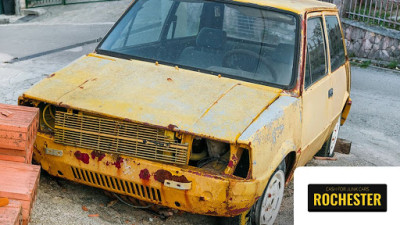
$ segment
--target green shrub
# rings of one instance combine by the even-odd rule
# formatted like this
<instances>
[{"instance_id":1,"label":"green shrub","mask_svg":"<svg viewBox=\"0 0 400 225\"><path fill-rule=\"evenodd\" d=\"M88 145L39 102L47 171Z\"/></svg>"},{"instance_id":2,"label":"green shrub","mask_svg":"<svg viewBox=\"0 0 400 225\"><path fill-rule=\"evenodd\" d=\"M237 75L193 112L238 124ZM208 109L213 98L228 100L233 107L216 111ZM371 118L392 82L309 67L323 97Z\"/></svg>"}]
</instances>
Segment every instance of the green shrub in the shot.
<instances>
[{"instance_id":1,"label":"green shrub","mask_svg":"<svg viewBox=\"0 0 400 225\"><path fill-rule=\"evenodd\" d=\"M361 68L366 68L370 66L371 65L371 61L369 60L365 61L363 61L360 65Z\"/></svg>"},{"instance_id":2,"label":"green shrub","mask_svg":"<svg viewBox=\"0 0 400 225\"><path fill-rule=\"evenodd\" d=\"M391 61L387 66L387 68L392 69L396 69L399 63L396 61Z\"/></svg>"}]
</instances>

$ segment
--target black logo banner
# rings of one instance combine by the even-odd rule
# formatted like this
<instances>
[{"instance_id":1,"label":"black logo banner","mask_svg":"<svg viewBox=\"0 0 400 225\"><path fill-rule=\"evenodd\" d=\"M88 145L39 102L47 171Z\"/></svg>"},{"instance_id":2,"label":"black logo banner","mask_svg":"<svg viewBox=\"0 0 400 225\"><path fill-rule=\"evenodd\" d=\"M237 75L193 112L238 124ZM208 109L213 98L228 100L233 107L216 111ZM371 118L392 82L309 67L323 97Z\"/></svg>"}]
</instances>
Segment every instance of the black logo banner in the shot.
<instances>
[{"instance_id":1,"label":"black logo banner","mask_svg":"<svg viewBox=\"0 0 400 225\"><path fill-rule=\"evenodd\" d=\"M308 184L308 211L311 212L387 212L387 184Z\"/></svg>"}]
</instances>

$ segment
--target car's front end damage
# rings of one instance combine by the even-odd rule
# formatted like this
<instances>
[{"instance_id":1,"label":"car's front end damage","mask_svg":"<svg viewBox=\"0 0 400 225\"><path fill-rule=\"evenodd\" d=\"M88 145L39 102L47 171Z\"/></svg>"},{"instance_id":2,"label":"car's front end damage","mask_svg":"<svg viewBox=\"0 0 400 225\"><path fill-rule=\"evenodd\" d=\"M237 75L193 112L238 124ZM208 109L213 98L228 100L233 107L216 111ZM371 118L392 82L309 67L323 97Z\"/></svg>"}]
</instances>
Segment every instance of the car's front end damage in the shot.
<instances>
[{"instance_id":1,"label":"car's front end damage","mask_svg":"<svg viewBox=\"0 0 400 225\"><path fill-rule=\"evenodd\" d=\"M41 163L43 169L47 171L52 175L64 178L87 185L124 195L148 202L193 213L223 216L237 215L246 210L254 203L255 195L256 181L238 177L232 174L214 173L208 170L185 165L180 166L156 161L145 160L137 157L130 157L123 153L108 153L54 143L54 136L40 133L37 140L34 159ZM232 153L233 158L237 157Z\"/></svg>"},{"instance_id":2,"label":"car's front end damage","mask_svg":"<svg viewBox=\"0 0 400 225\"><path fill-rule=\"evenodd\" d=\"M56 176L148 202L193 213L220 216L236 216L250 209L262 193L267 177L260 179L254 179L252 170L254 150L251 143L252 135L246 134L249 138L238 141L243 132L280 96L282 90L215 76L200 76L196 72L145 62L124 60L91 54L84 57L41 82L21 96L18 104L40 108L40 130L35 144L34 159L41 164L43 169ZM154 96L158 98L141 100L134 97L137 92ZM144 78L140 74L142 70L153 70L153 75ZM130 84L141 84L137 89L130 88ZM156 83L162 90L151 88ZM194 87L193 83L202 83L201 87ZM113 75L118 71L120 75L108 76L111 70ZM109 91L106 87L114 87L113 91ZM192 107L182 107L188 104Z\"/></svg>"}]
</instances>

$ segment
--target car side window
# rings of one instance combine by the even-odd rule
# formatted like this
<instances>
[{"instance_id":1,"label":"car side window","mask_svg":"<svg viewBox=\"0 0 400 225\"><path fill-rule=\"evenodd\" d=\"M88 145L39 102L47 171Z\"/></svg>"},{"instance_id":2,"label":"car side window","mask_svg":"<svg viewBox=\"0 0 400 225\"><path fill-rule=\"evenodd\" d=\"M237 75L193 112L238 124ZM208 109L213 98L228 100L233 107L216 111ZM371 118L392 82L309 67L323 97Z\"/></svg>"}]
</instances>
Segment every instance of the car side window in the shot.
<instances>
[{"instance_id":1,"label":"car side window","mask_svg":"<svg viewBox=\"0 0 400 225\"><path fill-rule=\"evenodd\" d=\"M326 75L328 71L327 66L326 47L324 35L323 25L321 17L314 17L309 19L307 23L307 53L305 77L305 88L309 87L309 86L322 78Z\"/></svg>"},{"instance_id":2,"label":"car side window","mask_svg":"<svg viewBox=\"0 0 400 225\"><path fill-rule=\"evenodd\" d=\"M340 28L338 18L335 16L327 16L325 17L329 43L330 51L331 67L331 71L335 71L337 69L345 63L345 53L342 34Z\"/></svg>"}]
</instances>

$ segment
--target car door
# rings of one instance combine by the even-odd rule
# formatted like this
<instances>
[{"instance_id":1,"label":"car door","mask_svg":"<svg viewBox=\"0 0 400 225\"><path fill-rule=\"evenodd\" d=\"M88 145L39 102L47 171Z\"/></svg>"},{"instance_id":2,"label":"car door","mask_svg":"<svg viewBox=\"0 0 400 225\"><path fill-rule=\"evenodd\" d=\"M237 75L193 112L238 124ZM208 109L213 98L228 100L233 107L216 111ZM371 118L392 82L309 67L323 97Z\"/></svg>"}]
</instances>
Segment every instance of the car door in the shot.
<instances>
[{"instance_id":1,"label":"car door","mask_svg":"<svg viewBox=\"0 0 400 225\"><path fill-rule=\"evenodd\" d=\"M308 15L307 22L307 30L306 34L307 46L305 62L306 64L304 78L304 84L302 98L303 109L302 112L302 147L298 165L303 165L309 161L321 147L326 139L328 134L328 130L331 124L332 119L332 115L331 111L332 107L332 81L329 75L329 53L327 47L326 35L324 27L324 19L322 13L313 13Z\"/></svg>"},{"instance_id":2,"label":"car door","mask_svg":"<svg viewBox=\"0 0 400 225\"><path fill-rule=\"evenodd\" d=\"M332 126L335 125L342 111L346 101L349 96L349 87L348 83L350 79L349 69L350 69L348 60L346 58L346 52L344 39L339 20L337 14L332 12L328 13L324 13L324 18L326 26L326 31L329 45L330 65L332 88L332 108L331 112L333 121L332 122Z\"/></svg>"}]
</instances>

